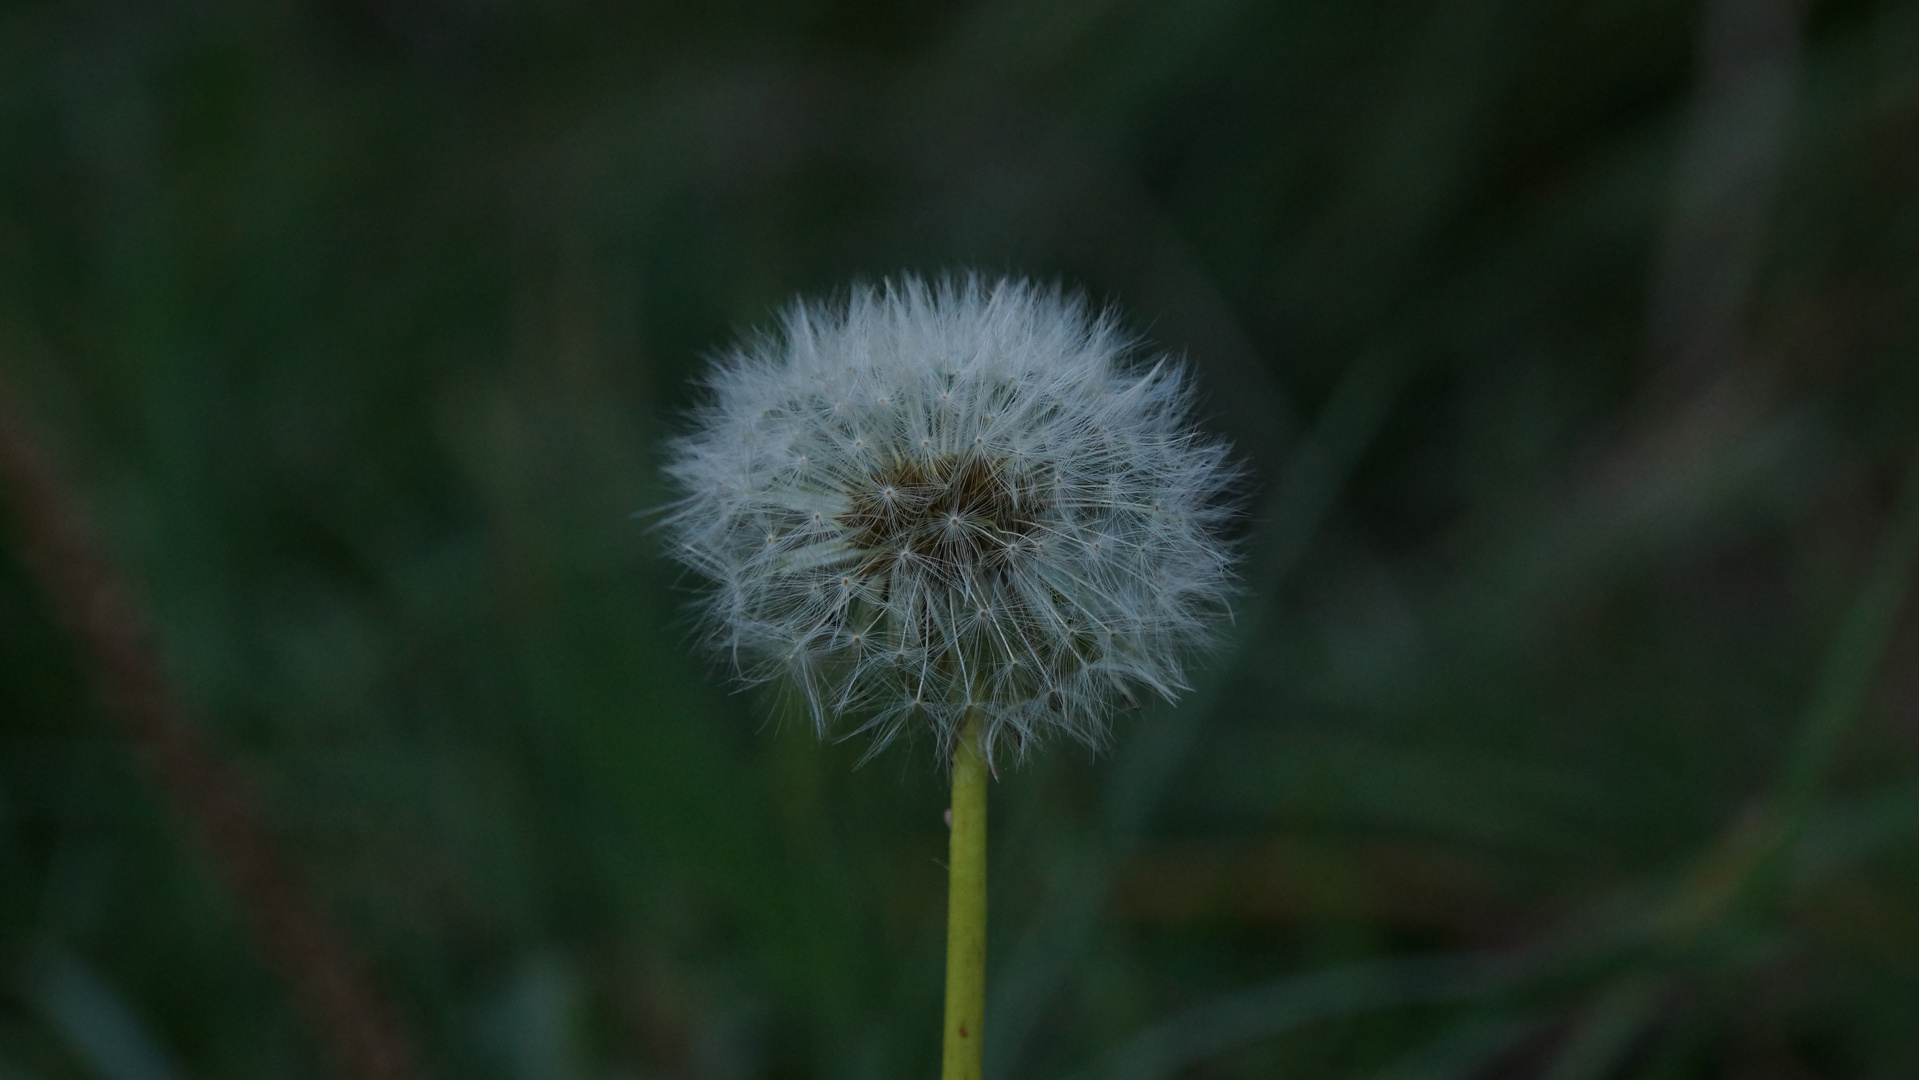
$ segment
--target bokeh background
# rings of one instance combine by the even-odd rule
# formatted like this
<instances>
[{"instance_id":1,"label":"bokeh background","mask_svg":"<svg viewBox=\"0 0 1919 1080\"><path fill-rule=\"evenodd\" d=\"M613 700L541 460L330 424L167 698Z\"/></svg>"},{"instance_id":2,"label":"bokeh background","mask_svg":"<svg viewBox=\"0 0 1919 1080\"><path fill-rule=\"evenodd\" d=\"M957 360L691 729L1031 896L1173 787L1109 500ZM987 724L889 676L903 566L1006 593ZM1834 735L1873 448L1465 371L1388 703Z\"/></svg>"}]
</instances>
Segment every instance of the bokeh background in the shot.
<instances>
[{"instance_id":1,"label":"bokeh background","mask_svg":"<svg viewBox=\"0 0 1919 1080\"><path fill-rule=\"evenodd\" d=\"M737 693L687 639L687 588L637 514L667 497L655 469L703 358L796 296L898 272L969 268L1063 280L1196 368L1206 422L1248 460L1245 588L1231 637L1180 704L1121 716L1107 753L1059 747L994 785L990 1077L1816 1078L1919 1076L1919 622L1904 594L1919 521L1906 481L1919 446L1919 5L1907 0L1072 0L522 3L515 0L8 0L0 5L0 386L65 472L135 596L191 722L243 780L278 857L389 1002L423 1076L558 1080L932 1077L935 1070L944 919L942 775L924 738L856 768L861 746L819 743L773 693ZM40 580L10 546L0 562L0 1078L158 1080L339 1076L211 850L99 691Z\"/></svg>"}]
</instances>

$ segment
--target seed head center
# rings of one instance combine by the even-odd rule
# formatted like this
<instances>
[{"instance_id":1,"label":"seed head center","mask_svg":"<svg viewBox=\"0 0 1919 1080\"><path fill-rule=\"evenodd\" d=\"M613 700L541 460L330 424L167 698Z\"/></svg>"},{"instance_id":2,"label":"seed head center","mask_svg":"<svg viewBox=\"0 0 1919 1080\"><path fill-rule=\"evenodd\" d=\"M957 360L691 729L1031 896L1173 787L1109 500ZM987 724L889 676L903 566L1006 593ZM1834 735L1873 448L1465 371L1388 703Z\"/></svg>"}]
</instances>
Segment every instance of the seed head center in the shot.
<instances>
[{"instance_id":1,"label":"seed head center","mask_svg":"<svg viewBox=\"0 0 1919 1080\"><path fill-rule=\"evenodd\" d=\"M1037 484L1011 467L1009 461L942 453L928 460L901 460L868 473L851 494L849 508L837 518L851 544L867 553L862 572L879 573L902 559L923 563L938 573L952 575L976 568L1007 565L1029 546L1021 542L1037 530L1048 507Z\"/></svg>"}]
</instances>

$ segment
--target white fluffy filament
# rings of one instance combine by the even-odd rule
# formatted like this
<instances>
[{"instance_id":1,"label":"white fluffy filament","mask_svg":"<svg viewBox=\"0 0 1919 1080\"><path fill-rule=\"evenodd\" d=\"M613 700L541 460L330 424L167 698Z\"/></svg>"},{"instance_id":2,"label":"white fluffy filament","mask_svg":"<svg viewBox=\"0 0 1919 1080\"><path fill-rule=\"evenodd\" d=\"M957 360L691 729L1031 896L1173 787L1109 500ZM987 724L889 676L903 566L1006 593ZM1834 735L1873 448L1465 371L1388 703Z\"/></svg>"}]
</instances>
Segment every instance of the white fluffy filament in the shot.
<instances>
[{"instance_id":1,"label":"white fluffy filament","mask_svg":"<svg viewBox=\"0 0 1919 1080\"><path fill-rule=\"evenodd\" d=\"M748 682L786 677L802 691L821 734L848 715L882 747L911 724L926 723L944 752L967 709L978 706L987 718L986 753L1012 739L1018 753L1057 734L1098 745L1112 707L1142 687L1170 699L1184 686L1182 658L1205 641L1225 607L1233 555L1218 533L1230 510L1222 497L1235 475L1225 445L1196 433L1188 421L1190 395L1181 366L1166 358L1139 364L1110 314L1091 315L1079 299L1021 281L961 278L929 283L911 277L854 292L840 305L793 303L777 332L752 341L716 362L691 433L673 442L667 471L682 493L664 523L677 558L715 584L703 610L712 641Z\"/></svg>"}]
</instances>

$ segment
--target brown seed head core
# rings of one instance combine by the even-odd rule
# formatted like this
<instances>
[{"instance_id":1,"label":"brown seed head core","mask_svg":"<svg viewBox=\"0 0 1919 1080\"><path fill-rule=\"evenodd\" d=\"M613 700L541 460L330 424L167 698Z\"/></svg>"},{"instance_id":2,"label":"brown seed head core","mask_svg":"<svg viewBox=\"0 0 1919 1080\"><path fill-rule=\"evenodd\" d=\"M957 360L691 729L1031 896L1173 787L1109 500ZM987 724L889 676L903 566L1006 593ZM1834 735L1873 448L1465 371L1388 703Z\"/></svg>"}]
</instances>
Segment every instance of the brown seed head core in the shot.
<instances>
[{"instance_id":1,"label":"brown seed head core","mask_svg":"<svg viewBox=\"0 0 1919 1080\"><path fill-rule=\"evenodd\" d=\"M869 473L862 488L853 493L850 507L836 519L848 530L847 542L869 554L860 567L863 574L878 575L902 560L912 560L943 579L956 580L972 570L1005 567L1036 550L1040 519L1048 508L1032 478L1012 472L1005 461L943 453L927 461L902 460Z\"/></svg>"}]
</instances>

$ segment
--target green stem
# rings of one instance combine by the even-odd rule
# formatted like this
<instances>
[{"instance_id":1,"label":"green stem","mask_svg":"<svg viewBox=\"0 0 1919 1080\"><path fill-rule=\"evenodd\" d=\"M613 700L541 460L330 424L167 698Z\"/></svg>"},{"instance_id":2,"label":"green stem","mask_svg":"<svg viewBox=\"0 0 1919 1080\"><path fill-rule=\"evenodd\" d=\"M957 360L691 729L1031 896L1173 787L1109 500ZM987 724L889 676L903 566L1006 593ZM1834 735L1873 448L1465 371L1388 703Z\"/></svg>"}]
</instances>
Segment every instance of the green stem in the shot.
<instances>
[{"instance_id":1,"label":"green stem","mask_svg":"<svg viewBox=\"0 0 1919 1080\"><path fill-rule=\"evenodd\" d=\"M980 1080L982 1073L982 1034L985 995L987 770L982 747L984 716L976 709L967 715L953 762L949 867L949 914L942 1080Z\"/></svg>"}]
</instances>

